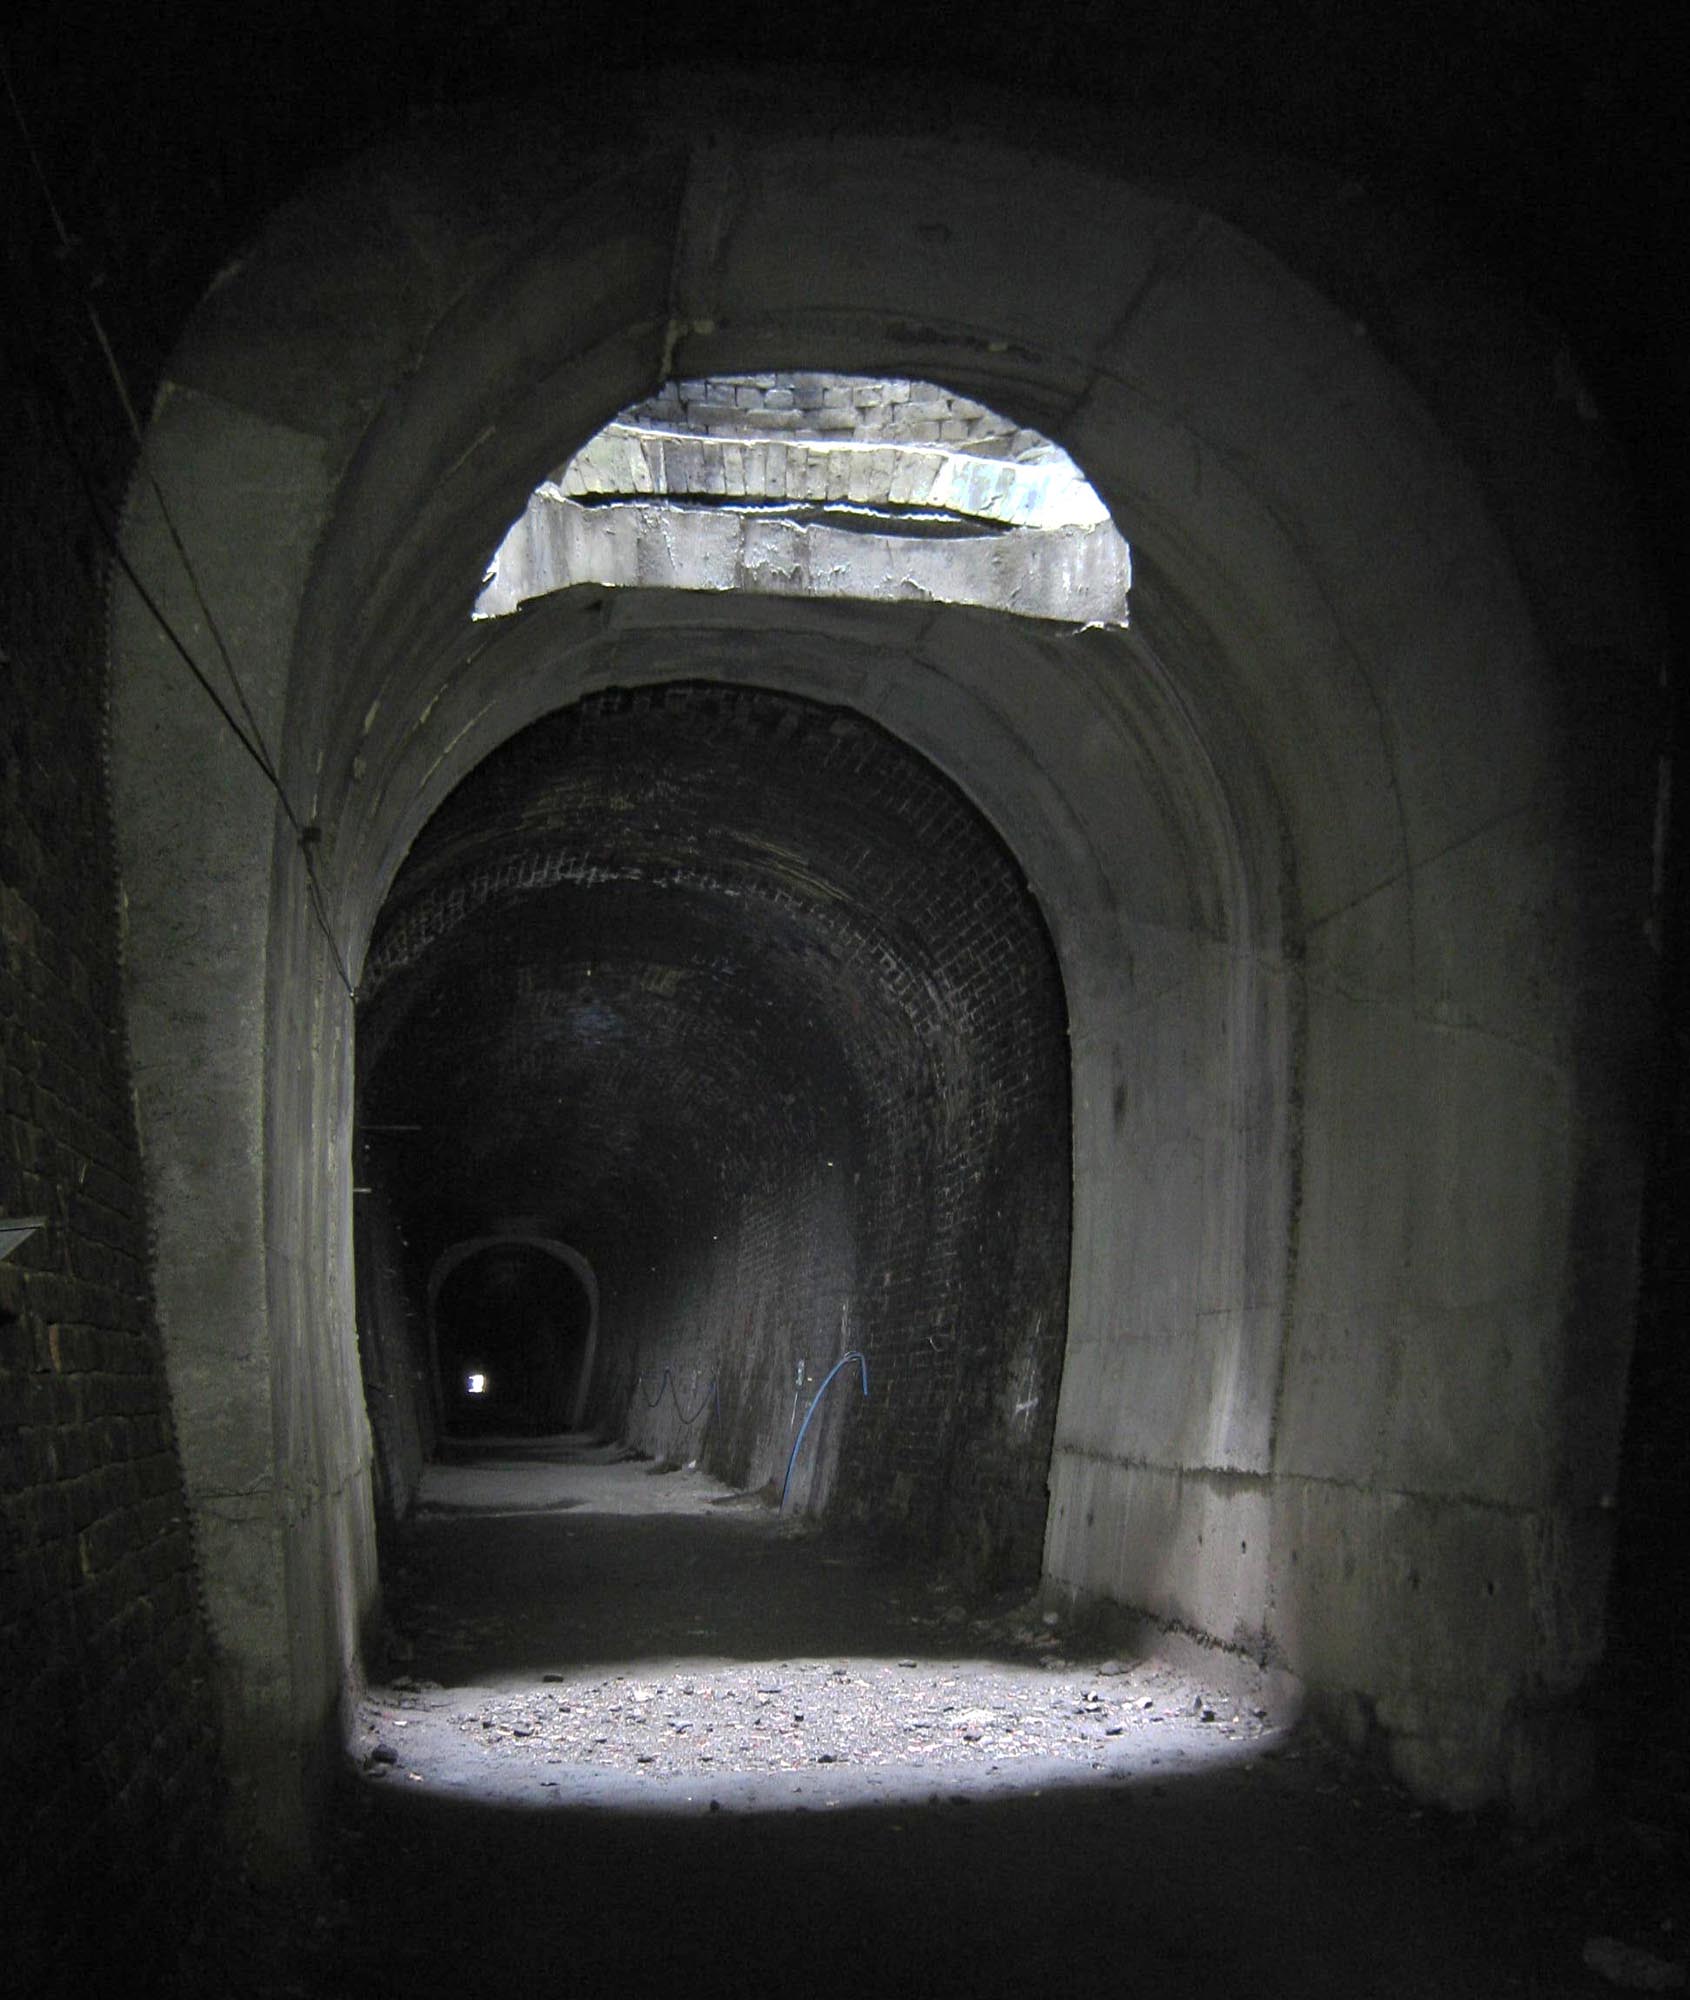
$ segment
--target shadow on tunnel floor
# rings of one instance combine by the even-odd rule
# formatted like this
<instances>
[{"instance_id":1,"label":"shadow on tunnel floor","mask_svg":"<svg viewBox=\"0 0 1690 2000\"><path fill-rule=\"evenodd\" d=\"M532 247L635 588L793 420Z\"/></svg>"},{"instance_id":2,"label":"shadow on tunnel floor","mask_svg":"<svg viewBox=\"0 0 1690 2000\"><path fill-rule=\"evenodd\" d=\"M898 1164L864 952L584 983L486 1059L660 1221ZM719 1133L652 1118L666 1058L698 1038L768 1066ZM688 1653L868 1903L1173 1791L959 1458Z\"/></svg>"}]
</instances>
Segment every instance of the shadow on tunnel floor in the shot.
<instances>
[{"instance_id":1,"label":"shadow on tunnel floor","mask_svg":"<svg viewBox=\"0 0 1690 2000\"><path fill-rule=\"evenodd\" d=\"M218 1984L183 1987L315 2000L650 1990L660 1984L705 1994L931 1992L1419 1997L1590 1995L1607 1989L1582 1959L1591 1935L1625 1924L1629 1937L1660 1914L1658 1883L1621 1909L1613 1890L1628 1856L1600 1849L1615 1828L1593 1824L1543 1835L1421 1809L1308 1735L1212 1721L1213 1756L1170 1749L1204 1734L1189 1716L1152 1717L1159 1751L1107 1767L1079 1687L1080 1755L894 1773L878 1797L871 1749L860 1765L802 1772L772 1802L724 1769L597 1789L517 1744L502 1764L475 1733L473 1711L450 1718L460 1735L422 1746L428 1698L402 1716L394 1689L435 1690L444 1708L466 1691L534 1692L582 1676L619 1693L771 1662L771 1688L854 1663L869 1680L877 1672L909 1667L930 1682L999 1668L1021 1672L1055 1704L1086 1681L1109 1697L1141 1668L1159 1690L1156 1665L1085 1659L1083 1641L1021 1608L965 1604L946 1578L812 1533L761 1508L714 1508L709 1484L598 1452L560 1495L555 1451L514 1488L502 1479L521 1456L491 1446L474 1454L470 1473L499 1471L460 1512L429 1511L466 1488L432 1480L390 1585L397 1651L408 1656L382 1689L388 1735L404 1752L349 1762L325 1845L324 1902L283 1959L254 1943L254 1957L285 1972L233 1974L225 1952ZM511 1507L523 1485L542 1513Z\"/></svg>"},{"instance_id":2,"label":"shadow on tunnel floor","mask_svg":"<svg viewBox=\"0 0 1690 2000\"><path fill-rule=\"evenodd\" d=\"M940 1794L895 1806L682 1815L496 1805L430 1795L416 1788L349 1788L333 1830L332 1917L284 1990L297 1994L427 2000L427 1996L650 1991L661 1985L707 1994L1157 1993L1472 2000L1602 1992L1581 1963L1584 1915L1558 1898L1562 1879L1481 1828L1428 1823L1382 1801L1333 1761L1317 1758L1290 1783L1221 1769L1152 1786L1070 1788L986 1799Z\"/></svg>"},{"instance_id":3,"label":"shadow on tunnel floor","mask_svg":"<svg viewBox=\"0 0 1690 2000\"><path fill-rule=\"evenodd\" d=\"M599 1663L698 1657L750 1660L847 1652L898 1657L931 1632L945 1632L948 1651L968 1615L933 1569L782 1515L755 1493L736 1493L697 1471L646 1460L620 1446L569 1438L459 1443L449 1462L429 1468L412 1519L392 1542L383 1578L395 1662L447 1684ZM1005 1637L1014 1612L1025 1608L1026 1588L974 1607L970 1646L1025 1660L1029 1649Z\"/></svg>"}]
</instances>

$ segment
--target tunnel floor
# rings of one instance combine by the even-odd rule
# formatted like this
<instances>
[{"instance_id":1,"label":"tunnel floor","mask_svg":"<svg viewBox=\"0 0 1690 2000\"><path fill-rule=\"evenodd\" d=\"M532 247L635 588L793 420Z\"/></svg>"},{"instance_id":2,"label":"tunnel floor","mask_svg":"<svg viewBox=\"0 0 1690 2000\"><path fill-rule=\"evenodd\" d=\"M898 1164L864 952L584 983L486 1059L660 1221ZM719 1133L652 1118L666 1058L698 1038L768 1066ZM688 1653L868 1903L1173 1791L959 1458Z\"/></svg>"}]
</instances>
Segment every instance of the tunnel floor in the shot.
<instances>
[{"instance_id":1,"label":"tunnel floor","mask_svg":"<svg viewBox=\"0 0 1690 2000\"><path fill-rule=\"evenodd\" d=\"M1077 1653L1059 1619L1019 1594L968 1606L949 1577L890 1565L813 1533L696 1470L656 1466L614 1447L569 1439L462 1446L425 1476L394 1598L395 1653L410 1664L369 1693L350 1749L362 1772L479 1797L528 1798L537 1790L574 1800L646 1810L834 1807L871 1797L922 1798L934 1782L966 1794L1236 1760L1281 1738L1283 1718L1160 1663Z\"/></svg>"},{"instance_id":2,"label":"tunnel floor","mask_svg":"<svg viewBox=\"0 0 1690 2000\"><path fill-rule=\"evenodd\" d=\"M1593 1934L1674 1954L1661 1926L1658 1858L1611 1812L1538 1833L1427 1811L1266 1706L1165 1661L1111 1655L1022 1596L971 1602L948 1577L785 1522L760 1499L578 1439L477 1441L430 1470L387 1571L390 1660L355 1718L319 1887L302 1904L225 1906L189 1955L184 1994L446 1996L648 1990L660 1980L700 1992L1050 1992L1427 1996L1572 1995L1615 1990L1584 1962Z\"/></svg>"}]
</instances>

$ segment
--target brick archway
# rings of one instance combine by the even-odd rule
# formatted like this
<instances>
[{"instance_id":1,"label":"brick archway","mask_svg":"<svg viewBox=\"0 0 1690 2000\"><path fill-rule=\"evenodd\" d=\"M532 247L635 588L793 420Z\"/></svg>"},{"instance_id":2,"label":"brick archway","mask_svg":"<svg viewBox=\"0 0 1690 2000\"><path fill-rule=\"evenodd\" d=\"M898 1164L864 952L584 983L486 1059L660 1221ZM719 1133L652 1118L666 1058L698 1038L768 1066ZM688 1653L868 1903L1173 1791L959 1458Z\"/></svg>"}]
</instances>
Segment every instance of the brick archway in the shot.
<instances>
[{"instance_id":1,"label":"brick archway","mask_svg":"<svg viewBox=\"0 0 1690 2000\"><path fill-rule=\"evenodd\" d=\"M439 1380L438 1302L441 1290L454 1271L473 1258L490 1249L514 1245L523 1247L566 1266L579 1282L588 1302L588 1321L576 1386L570 1401L570 1428L581 1428L593 1375L599 1336L599 1285L592 1263L574 1247L551 1238L517 1231L467 1239L444 1250L431 1267L426 1284L429 1353L437 1385Z\"/></svg>"}]
</instances>

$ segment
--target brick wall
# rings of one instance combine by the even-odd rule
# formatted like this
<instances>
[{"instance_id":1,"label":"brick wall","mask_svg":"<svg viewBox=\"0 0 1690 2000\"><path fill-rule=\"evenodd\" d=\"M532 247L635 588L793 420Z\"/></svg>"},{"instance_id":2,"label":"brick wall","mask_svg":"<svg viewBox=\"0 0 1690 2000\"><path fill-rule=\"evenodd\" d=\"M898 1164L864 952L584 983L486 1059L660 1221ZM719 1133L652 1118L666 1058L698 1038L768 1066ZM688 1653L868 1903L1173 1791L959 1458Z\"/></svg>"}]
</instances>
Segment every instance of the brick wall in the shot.
<instances>
[{"instance_id":1,"label":"brick wall","mask_svg":"<svg viewBox=\"0 0 1690 2000\"><path fill-rule=\"evenodd\" d=\"M868 1355L871 1393L846 1376L828 1392L793 1471L792 1504L835 1511L878 1530L945 1542L985 1573L1036 1574L1066 1308L1070 1178L1065 1011L1050 943L1011 857L948 781L885 733L844 712L741 689L678 686L595 696L523 733L474 772L419 840L391 895L366 962L359 1030L367 1122L430 1126L432 1137L393 1141L382 1172L415 1244L475 1233L488 1189L521 1213L550 1201L549 1225L591 1257L600 1278L602 1342L593 1415L660 1458L702 1461L734 1485L780 1485L809 1400L842 1352Z\"/></svg>"},{"instance_id":2,"label":"brick wall","mask_svg":"<svg viewBox=\"0 0 1690 2000\"><path fill-rule=\"evenodd\" d=\"M167 1954L201 1891L219 1797L207 1651L162 1353L149 1295L147 1238L120 1007L118 910L103 770L103 554L53 421L55 403L98 488L113 496L125 458L87 371L86 346L65 327L63 303L40 294L23 244L8 236L8 311L64 374L31 377L21 344L0 380L0 824L0 1214L44 1214L48 1226L0 1268L0 1904L5 1910L5 1979L20 1991L85 1990L83 1952L117 1950L139 1980L151 1954Z\"/></svg>"}]
</instances>

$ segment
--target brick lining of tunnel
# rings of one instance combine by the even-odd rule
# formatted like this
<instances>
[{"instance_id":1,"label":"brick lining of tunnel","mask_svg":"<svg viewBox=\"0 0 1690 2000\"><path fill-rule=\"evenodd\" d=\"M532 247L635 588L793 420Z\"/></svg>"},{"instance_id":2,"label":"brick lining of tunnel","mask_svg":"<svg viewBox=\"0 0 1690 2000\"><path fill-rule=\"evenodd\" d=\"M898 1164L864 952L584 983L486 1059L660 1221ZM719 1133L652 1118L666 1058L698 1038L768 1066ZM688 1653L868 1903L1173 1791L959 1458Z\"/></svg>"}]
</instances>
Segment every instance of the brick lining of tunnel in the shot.
<instances>
[{"instance_id":1,"label":"brick lining of tunnel","mask_svg":"<svg viewBox=\"0 0 1690 2000\"><path fill-rule=\"evenodd\" d=\"M0 594L8 612L0 678L0 1216L46 1219L0 1266L0 1893L1 1977L38 1992L83 1974L88 1946L123 1955L138 1977L186 1924L223 1797L206 1625L149 1265L151 1244L120 991L118 890L102 764L104 681L97 558L80 533L71 550L42 523L78 504L44 408L9 399L5 409ZM21 313L44 309L13 262L8 300ZM105 475L110 441L83 432L77 447ZM78 1920L93 1884L102 1900L98 1930Z\"/></svg>"},{"instance_id":2,"label":"brick lining of tunnel","mask_svg":"<svg viewBox=\"0 0 1690 2000\"><path fill-rule=\"evenodd\" d=\"M1008 853L952 786L890 736L849 713L765 693L684 685L599 695L530 727L472 773L423 833L394 886L371 945L359 1022L366 1202L394 1233L412 1293L440 1244L516 1215L538 1217L591 1258L602 1285L604 1334L590 1417L665 1460L693 1459L739 1487L779 1481L800 1411L827 1368L848 1348L867 1354L872 1394L831 1397L809 1438L792 1499L883 1532L945 1547L991 1578L1037 1575L1066 1300L1069 1166L1066 1045L1060 983L1044 926ZM415 1309L382 1319L366 1287L365 1368L414 1383ZM385 1394L370 1397L393 1492L408 1491L426 1428Z\"/></svg>"},{"instance_id":3,"label":"brick lining of tunnel","mask_svg":"<svg viewBox=\"0 0 1690 2000\"><path fill-rule=\"evenodd\" d=\"M443 1281L434 1280L436 1363L442 1412L449 1426L461 1432L503 1430L515 1419L523 1428L556 1432L568 1427L574 1384L586 1354L591 1307L584 1283L566 1263L526 1242L493 1241L453 1265ZM472 1372L481 1385L472 1391L464 1388Z\"/></svg>"}]
</instances>

